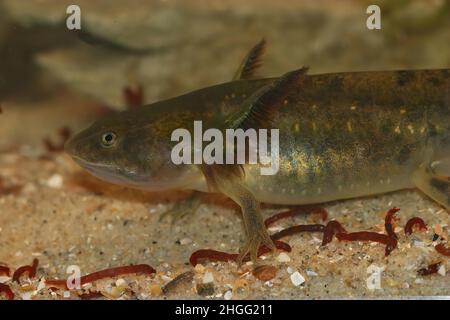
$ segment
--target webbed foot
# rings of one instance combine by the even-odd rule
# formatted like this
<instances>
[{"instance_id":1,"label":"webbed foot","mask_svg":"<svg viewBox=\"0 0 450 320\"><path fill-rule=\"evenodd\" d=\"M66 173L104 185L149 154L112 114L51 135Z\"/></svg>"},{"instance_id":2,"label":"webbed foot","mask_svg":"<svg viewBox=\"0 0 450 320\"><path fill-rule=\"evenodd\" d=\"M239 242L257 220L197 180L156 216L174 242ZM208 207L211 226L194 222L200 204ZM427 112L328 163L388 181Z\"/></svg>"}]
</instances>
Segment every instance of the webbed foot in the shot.
<instances>
[{"instance_id":1,"label":"webbed foot","mask_svg":"<svg viewBox=\"0 0 450 320\"><path fill-rule=\"evenodd\" d=\"M249 235L244 245L241 249L237 261L238 265L242 265L242 263L247 255L250 254L250 258L253 263L256 263L258 256L259 249L263 245L267 247L272 250L276 249L275 245L269 235L265 227L256 231L250 235Z\"/></svg>"}]
</instances>

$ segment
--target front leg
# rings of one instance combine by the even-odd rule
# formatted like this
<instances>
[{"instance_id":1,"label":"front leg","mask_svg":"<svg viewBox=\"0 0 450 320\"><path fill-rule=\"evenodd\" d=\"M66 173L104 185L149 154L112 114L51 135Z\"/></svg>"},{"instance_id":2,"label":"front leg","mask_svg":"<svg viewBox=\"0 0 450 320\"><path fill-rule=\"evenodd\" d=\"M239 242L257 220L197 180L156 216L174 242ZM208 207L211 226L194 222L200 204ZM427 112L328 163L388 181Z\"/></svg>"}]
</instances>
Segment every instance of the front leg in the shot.
<instances>
[{"instance_id":1,"label":"front leg","mask_svg":"<svg viewBox=\"0 0 450 320\"><path fill-rule=\"evenodd\" d=\"M261 245L265 245L271 249L275 249L273 242L268 233L263 220L259 203L250 191L238 183L230 184L229 188L225 188L221 191L227 195L241 207L244 225L247 238L238 258L238 263L241 264L245 256L249 253L253 262L256 262L258 250Z\"/></svg>"},{"instance_id":2,"label":"front leg","mask_svg":"<svg viewBox=\"0 0 450 320\"><path fill-rule=\"evenodd\" d=\"M265 226L261 213L260 205L253 195L242 183L238 177L228 174L225 167L217 166L208 166L208 170L206 170L205 175L211 187L229 197L240 206L243 218L244 226L246 234L246 241L240 252L238 259L238 264L241 265L244 257L249 253L253 262L257 261L258 249L262 244L273 250L275 246Z\"/></svg>"}]
</instances>

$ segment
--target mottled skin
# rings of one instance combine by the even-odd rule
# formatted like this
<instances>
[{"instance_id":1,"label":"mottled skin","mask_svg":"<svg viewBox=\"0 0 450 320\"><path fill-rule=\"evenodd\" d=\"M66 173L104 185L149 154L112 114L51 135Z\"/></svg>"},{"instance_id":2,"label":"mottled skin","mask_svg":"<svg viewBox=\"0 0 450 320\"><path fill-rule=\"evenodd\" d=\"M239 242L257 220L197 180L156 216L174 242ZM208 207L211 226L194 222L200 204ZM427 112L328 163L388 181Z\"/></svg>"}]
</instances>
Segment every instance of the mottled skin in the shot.
<instances>
[{"instance_id":1,"label":"mottled skin","mask_svg":"<svg viewBox=\"0 0 450 320\"><path fill-rule=\"evenodd\" d=\"M432 162L450 158L450 69L434 70L367 72L313 75L305 75L301 84L292 89L273 115L273 127L280 129L280 171L274 176L260 176L259 165L245 165L245 177L237 184L231 179L216 191L223 192L241 205L248 238L255 232L262 236L249 241L254 243L246 250L255 251L260 242L267 243L267 231L261 231L260 219L246 221L245 210L259 212L259 208L251 196L260 202L279 204L308 204L369 195L417 187L446 207L450 207L449 179L436 175ZM275 79L234 81L206 88L171 99L117 114L99 121L69 141L65 149L84 167L99 178L112 182L148 190L179 189L208 190L201 170L195 165L174 165L169 157L174 142L169 141L172 130L179 128L193 128L193 120L202 120L205 127L214 126L218 119L226 119L233 113L237 112L244 101L260 88L273 82ZM114 132L117 137L112 147L106 147L101 143L104 132ZM217 175L218 179L227 180L226 175Z\"/></svg>"}]
</instances>

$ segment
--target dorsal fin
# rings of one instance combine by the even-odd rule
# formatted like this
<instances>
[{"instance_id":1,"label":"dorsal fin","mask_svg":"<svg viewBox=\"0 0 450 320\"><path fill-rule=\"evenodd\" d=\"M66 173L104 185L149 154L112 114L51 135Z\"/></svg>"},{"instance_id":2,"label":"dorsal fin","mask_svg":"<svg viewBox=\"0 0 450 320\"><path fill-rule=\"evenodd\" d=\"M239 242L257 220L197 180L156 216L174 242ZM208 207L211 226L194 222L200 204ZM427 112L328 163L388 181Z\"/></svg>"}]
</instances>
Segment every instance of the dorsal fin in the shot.
<instances>
[{"instance_id":1,"label":"dorsal fin","mask_svg":"<svg viewBox=\"0 0 450 320\"><path fill-rule=\"evenodd\" d=\"M265 86L257 91L244 101L243 105L239 112L231 117L227 122L227 125L232 128L240 128L244 129L253 128L269 128L273 124L271 123L273 114L277 109L283 105L286 97L291 91L295 87L304 80L304 76L309 68L303 67L301 68L287 73L270 84Z\"/></svg>"},{"instance_id":2,"label":"dorsal fin","mask_svg":"<svg viewBox=\"0 0 450 320\"><path fill-rule=\"evenodd\" d=\"M263 54L265 50L266 41L264 38L259 42L250 50L242 61L238 69L233 77L233 80L246 79L250 79L255 76L255 72L261 65L261 59Z\"/></svg>"}]
</instances>

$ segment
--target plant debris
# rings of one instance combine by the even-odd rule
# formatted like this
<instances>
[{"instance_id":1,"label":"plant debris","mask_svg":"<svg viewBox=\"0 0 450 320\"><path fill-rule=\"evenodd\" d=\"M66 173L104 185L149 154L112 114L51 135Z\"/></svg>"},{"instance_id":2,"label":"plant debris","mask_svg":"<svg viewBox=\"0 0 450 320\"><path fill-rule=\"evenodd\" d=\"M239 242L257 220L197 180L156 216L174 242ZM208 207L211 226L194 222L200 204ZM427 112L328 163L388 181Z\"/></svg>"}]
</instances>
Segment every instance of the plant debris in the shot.
<instances>
[{"instance_id":1,"label":"plant debris","mask_svg":"<svg viewBox=\"0 0 450 320\"><path fill-rule=\"evenodd\" d=\"M194 276L194 272L190 271L189 271L182 273L169 282L162 288L162 292L166 295L167 295L176 290L179 286L187 283L192 281Z\"/></svg>"}]
</instances>

